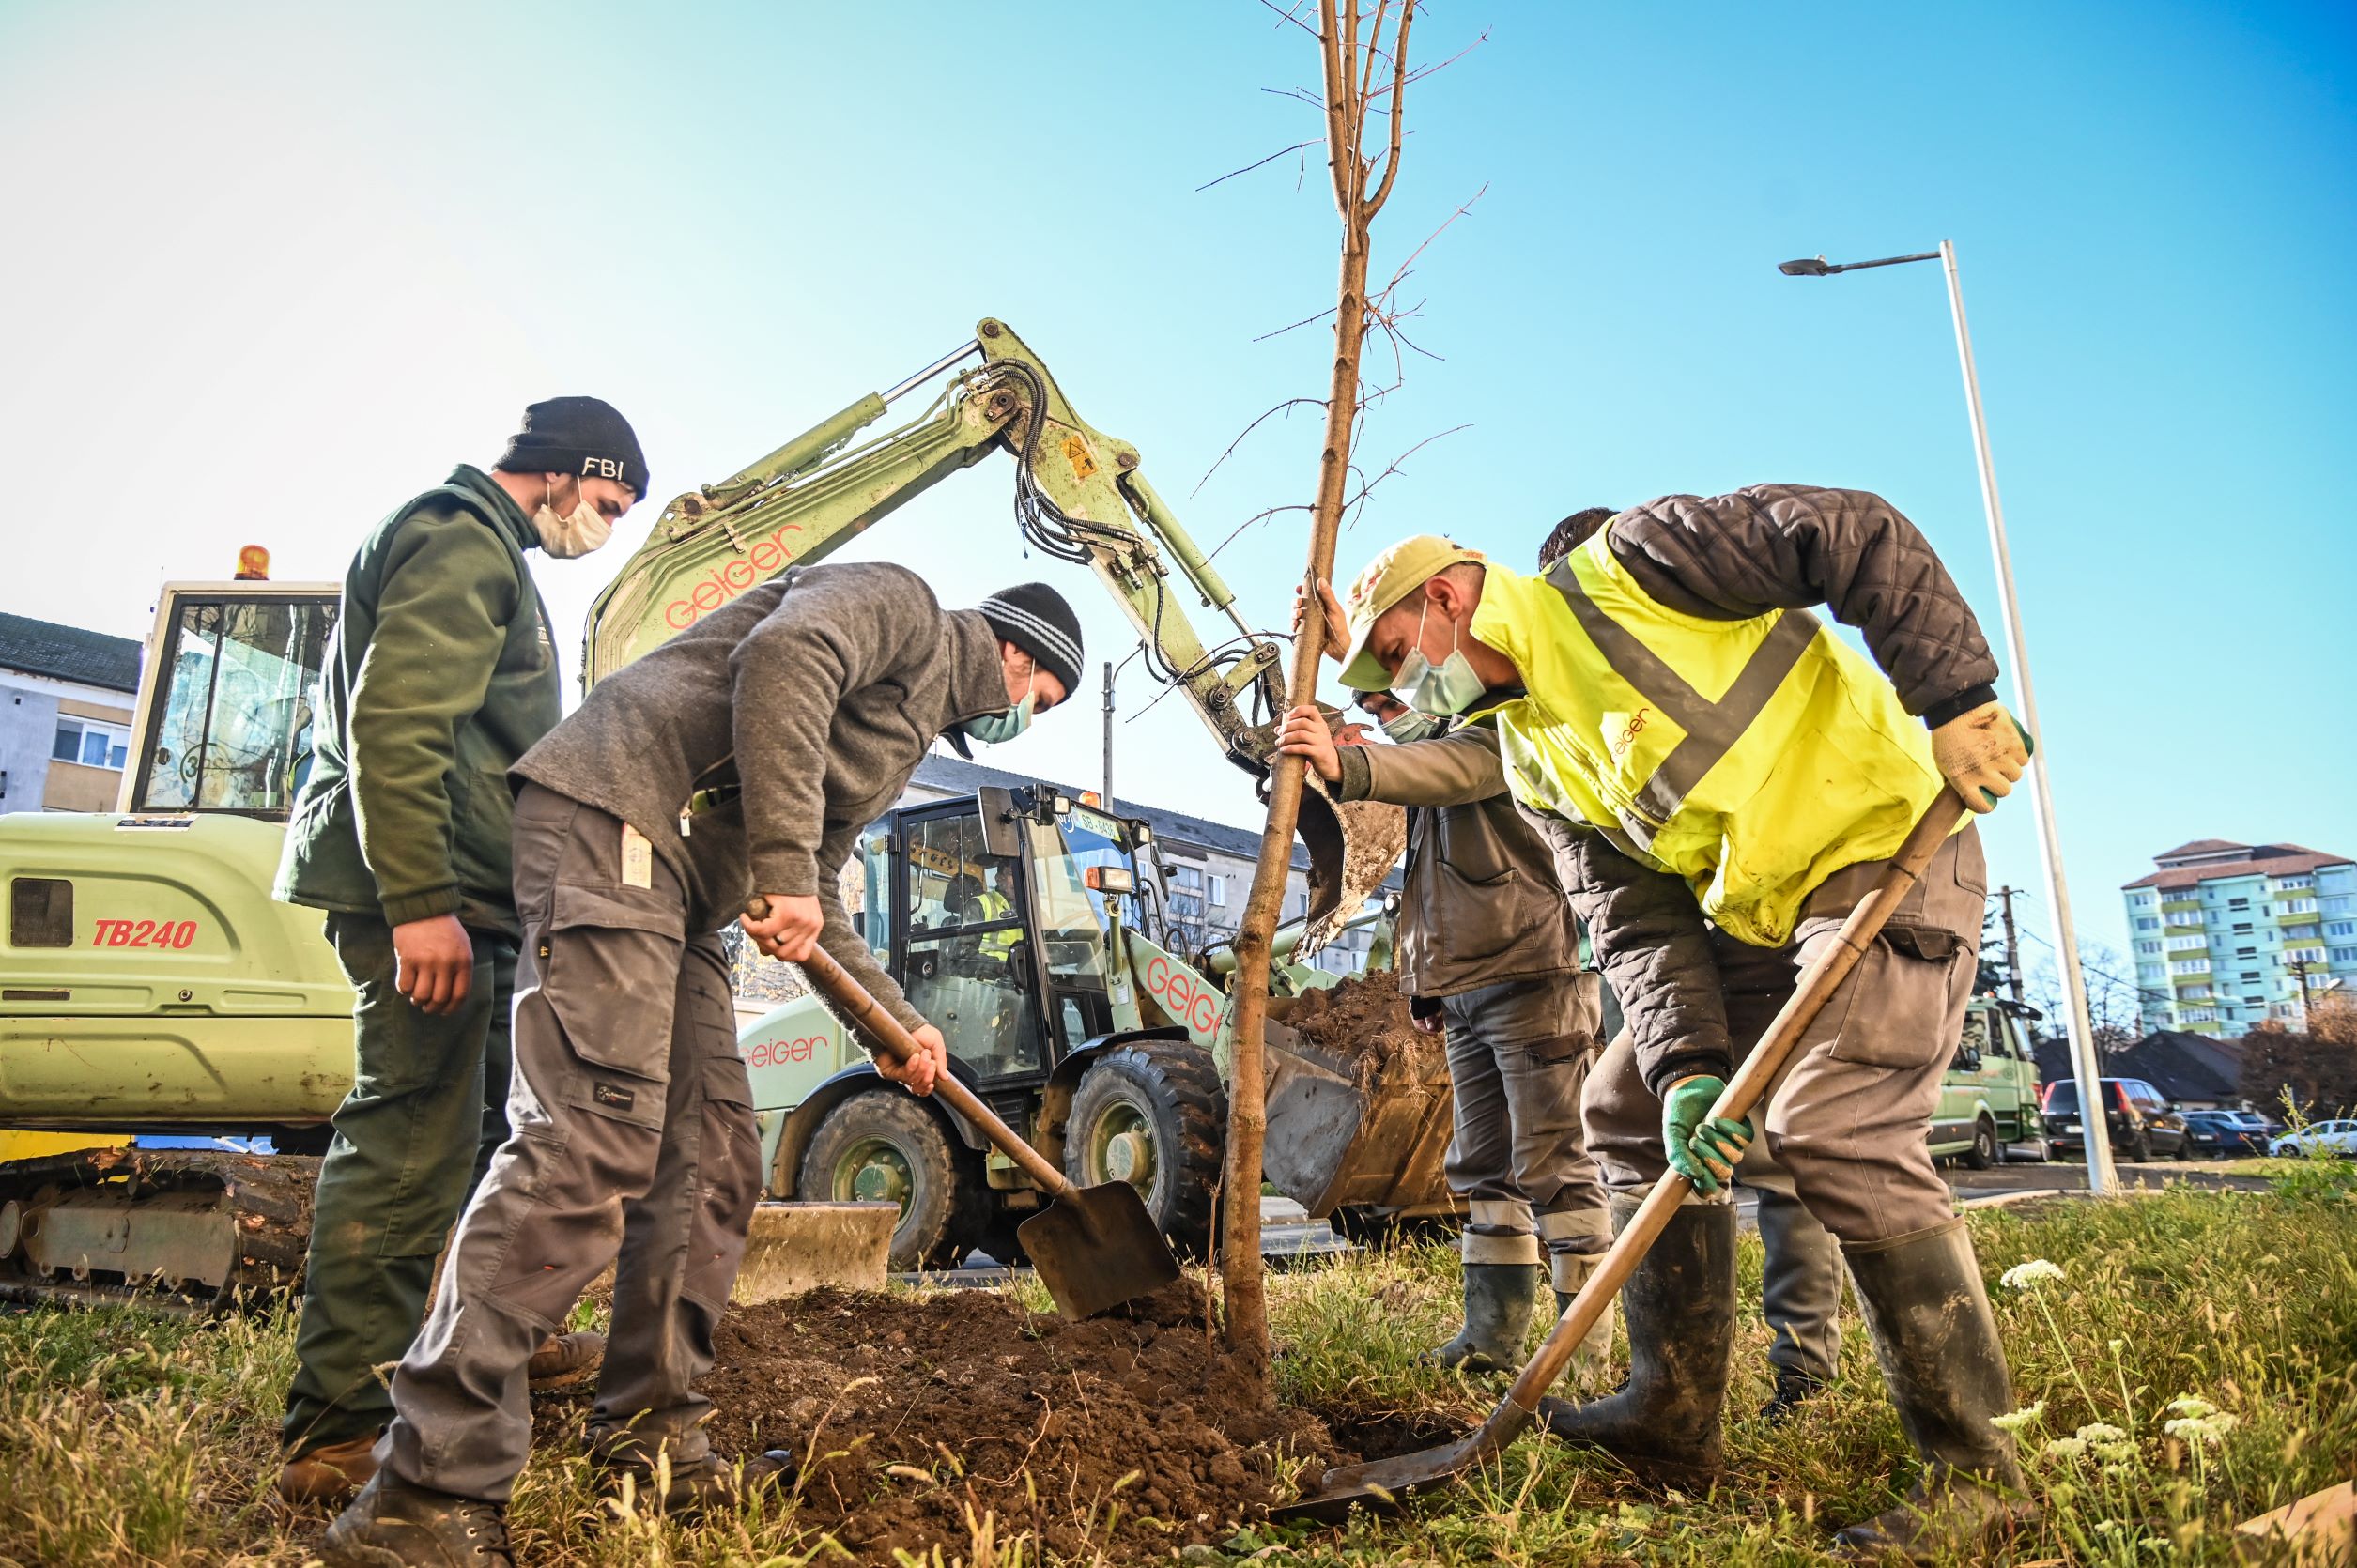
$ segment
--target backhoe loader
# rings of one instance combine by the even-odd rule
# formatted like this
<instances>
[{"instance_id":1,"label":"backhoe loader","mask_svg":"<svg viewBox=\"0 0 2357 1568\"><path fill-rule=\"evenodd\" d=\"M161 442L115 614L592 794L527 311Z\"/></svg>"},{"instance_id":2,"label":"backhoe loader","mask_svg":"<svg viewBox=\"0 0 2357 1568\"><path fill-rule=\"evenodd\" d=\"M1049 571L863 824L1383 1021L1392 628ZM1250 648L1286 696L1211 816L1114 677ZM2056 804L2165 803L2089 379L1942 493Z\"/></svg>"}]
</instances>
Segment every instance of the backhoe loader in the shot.
<instances>
[{"instance_id":1,"label":"backhoe loader","mask_svg":"<svg viewBox=\"0 0 2357 1568\"><path fill-rule=\"evenodd\" d=\"M86 1298L157 1287L197 1303L285 1285L300 1272L316 1162L352 1073L351 997L314 913L269 899L290 803L308 765L311 701L338 603L335 584L167 583L159 605L118 809L102 815L0 815L0 875L8 896L0 956L0 1126L72 1132L270 1137L278 1155L112 1146L0 1164L0 1296ZM1156 677L1181 689L1229 761L1264 776L1283 699L1280 645L1244 623L1226 587L1146 480L1137 451L1077 418L1042 363L1003 323L984 319L974 341L885 393L867 395L735 475L676 498L589 612L581 673L590 684L758 583L822 559L938 481L1003 450L1013 458L1015 518L1031 548L1093 571L1129 615ZM1203 1054L1197 1084L1217 1083L1216 1038L1151 994L1117 1005L1114 990L1141 984L1134 958L1106 959L1103 1011L1078 1001L1083 1034L1069 1037L1061 1000L1018 1123L1072 1161L1176 1160L1120 1129L1075 1141L1065 1135L1092 1062L1133 1061L1179 1041ZM1333 805L1311 792L1302 818L1313 888L1303 955L1353 916L1395 859L1405 834L1395 808ZM1292 1185L1342 1189L1359 1128L1389 1127L1382 1085L1361 1086L1358 1099L1305 1094L1302 1115L1325 1130L1296 1138L1272 1093L1271 1145L1328 1161ZM779 1148L826 1124L801 1105L821 1083L796 1073L767 1096ZM1204 606L1227 617L1239 634L1207 649L1174 596L1173 569ZM934 1260L994 1229L980 1220L921 1238ZM778 1040L757 1027L743 1045L757 1077L771 1082ZM1009 1212L1026 1198L1004 1171L986 1170L983 1183ZM1403 1084L1395 1096L1430 1137L1430 1094ZM1437 1182L1409 1192L1391 1183L1381 1196L1394 1207L1439 1204ZM1172 1190L1157 1211L1184 1232L1196 1200ZM859 440L896 405L917 407L915 417ZM807 1149L800 1167L776 1175L778 1196L806 1185Z\"/></svg>"}]
</instances>

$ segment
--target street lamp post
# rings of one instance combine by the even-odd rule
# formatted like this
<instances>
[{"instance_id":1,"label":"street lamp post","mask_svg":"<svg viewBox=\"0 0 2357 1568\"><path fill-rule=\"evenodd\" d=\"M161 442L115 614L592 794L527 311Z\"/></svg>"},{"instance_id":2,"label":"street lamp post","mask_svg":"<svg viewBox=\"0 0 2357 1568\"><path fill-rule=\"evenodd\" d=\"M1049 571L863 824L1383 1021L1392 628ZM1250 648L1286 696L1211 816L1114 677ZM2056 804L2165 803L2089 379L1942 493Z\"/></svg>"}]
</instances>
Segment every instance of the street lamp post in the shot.
<instances>
[{"instance_id":1,"label":"street lamp post","mask_svg":"<svg viewBox=\"0 0 2357 1568\"><path fill-rule=\"evenodd\" d=\"M1943 239L1937 251L1846 264L1830 264L1823 256L1782 262L1779 270L1789 276L1821 277L1867 269L1934 260L1943 263L1961 364L1984 507L1992 546L2019 717L2039 744L2030 758L2031 804L2069 1007L2067 1023L2084 1127L2090 1191L2101 1194L2118 1190L2108 1140L2098 1135L2101 1068L2097 1058L2051 796L2044 733L2039 722L2001 508L1952 242Z\"/></svg>"}]
</instances>

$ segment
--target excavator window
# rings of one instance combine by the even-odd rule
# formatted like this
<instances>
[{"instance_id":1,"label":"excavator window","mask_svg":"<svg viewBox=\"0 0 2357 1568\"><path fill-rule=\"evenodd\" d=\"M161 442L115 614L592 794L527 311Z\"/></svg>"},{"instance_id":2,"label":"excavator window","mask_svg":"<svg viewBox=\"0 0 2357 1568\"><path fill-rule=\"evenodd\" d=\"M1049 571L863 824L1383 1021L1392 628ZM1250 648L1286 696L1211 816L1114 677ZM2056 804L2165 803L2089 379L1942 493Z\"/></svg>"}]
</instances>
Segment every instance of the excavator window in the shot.
<instances>
[{"instance_id":1,"label":"excavator window","mask_svg":"<svg viewBox=\"0 0 2357 1568\"><path fill-rule=\"evenodd\" d=\"M225 811L284 820L310 765L314 695L338 606L331 600L223 595L181 601L158 658L156 679L163 684L152 699L132 809Z\"/></svg>"},{"instance_id":2,"label":"excavator window","mask_svg":"<svg viewBox=\"0 0 2357 1568\"><path fill-rule=\"evenodd\" d=\"M986 1080L1043 1070L1045 1039L1032 974L1019 857L993 854L985 840L978 812L971 808L957 813L904 818L907 921L904 990L912 1006L943 1031L947 1049Z\"/></svg>"}]
</instances>

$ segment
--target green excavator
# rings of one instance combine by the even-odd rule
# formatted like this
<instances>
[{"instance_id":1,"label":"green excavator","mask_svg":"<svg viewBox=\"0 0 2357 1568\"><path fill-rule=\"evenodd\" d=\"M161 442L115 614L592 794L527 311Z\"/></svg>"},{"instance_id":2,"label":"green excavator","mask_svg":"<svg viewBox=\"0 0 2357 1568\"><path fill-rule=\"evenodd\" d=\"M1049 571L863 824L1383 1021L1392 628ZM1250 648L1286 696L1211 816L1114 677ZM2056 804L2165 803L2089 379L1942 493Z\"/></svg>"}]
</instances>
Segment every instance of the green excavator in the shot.
<instances>
[{"instance_id":1,"label":"green excavator","mask_svg":"<svg viewBox=\"0 0 2357 1568\"><path fill-rule=\"evenodd\" d=\"M284 1287L300 1273L316 1162L352 1073L350 995L315 913L270 899L288 807L308 764L312 696L338 604L336 585L234 581L164 586L134 719L134 748L115 813L0 815L0 874L8 900L0 944L0 1127L102 1135L270 1141L275 1152L117 1145L0 1163L0 1298L104 1299L131 1292L199 1305ZM1127 1176L1177 1240L1201 1244L1216 1167L1227 1012L1222 959L1164 946L1136 858L1151 834L1038 787L889 815L856 863L867 935L950 1037L958 1070L1083 1183ZM1135 448L1080 421L1041 361L1000 321L983 320L973 342L886 392L864 397L737 474L673 500L588 614L582 678L590 684L760 582L824 558L940 480L1002 451L1012 458L1016 521L1030 547L1094 573L1129 616L1155 677L1182 691L1230 761L1264 777L1284 695L1280 644L1243 623L1228 589L1148 482ZM931 1101L888 1093L833 1022L809 1002L790 1003L744 1033L777 1197L892 1196L903 1206L895 1262L937 1266L1005 1239L1039 1195ZM1279 1023L1271 1088L1271 1179L1342 1226L1448 1209L1439 1166L1450 1115L1444 1068L1411 1051L1384 1067L1290 1039ZM1331 803L1312 791L1303 804L1311 908L1291 942L1304 959L1360 914L1403 845L1395 808ZM947 816L1009 882L998 927L956 915L934 823ZM1182 592L1231 623L1237 634L1207 648L1179 602ZM1276 979L1277 1001L1336 978L1295 961ZM910 417L868 435L897 406Z\"/></svg>"}]
</instances>

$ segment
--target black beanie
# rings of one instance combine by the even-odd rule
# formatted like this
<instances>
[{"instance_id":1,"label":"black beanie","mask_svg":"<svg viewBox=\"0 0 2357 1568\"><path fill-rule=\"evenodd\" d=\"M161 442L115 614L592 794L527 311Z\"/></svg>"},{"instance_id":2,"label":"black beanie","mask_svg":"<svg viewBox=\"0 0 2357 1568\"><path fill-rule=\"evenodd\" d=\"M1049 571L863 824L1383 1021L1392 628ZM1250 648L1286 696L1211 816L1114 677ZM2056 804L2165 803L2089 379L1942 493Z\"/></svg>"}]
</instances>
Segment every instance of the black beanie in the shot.
<instances>
[{"instance_id":1,"label":"black beanie","mask_svg":"<svg viewBox=\"0 0 2357 1568\"><path fill-rule=\"evenodd\" d=\"M649 472L633 428L612 406L594 397L568 396L534 403L526 408L521 428L493 466L496 470L525 473L561 473L582 477L601 477L628 485L641 500L650 494Z\"/></svg>"},{"instance_id":2,"label":"black beanie","mask_svg":"<svg viewBox=\"0 0 2357 1568\"><path fill-rule=\"evenodd\" d=\"M1040 669L1057 676L1069 695L1079 689L1083 659L1083 638L1077 617L1062 595L1047 584L1033 582L1003 590L986 598L977 607L1000 638L1032 655Z\"/></svg>"}]
</instances>

